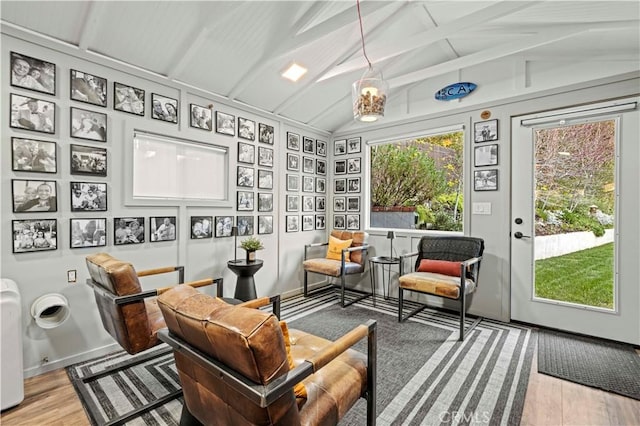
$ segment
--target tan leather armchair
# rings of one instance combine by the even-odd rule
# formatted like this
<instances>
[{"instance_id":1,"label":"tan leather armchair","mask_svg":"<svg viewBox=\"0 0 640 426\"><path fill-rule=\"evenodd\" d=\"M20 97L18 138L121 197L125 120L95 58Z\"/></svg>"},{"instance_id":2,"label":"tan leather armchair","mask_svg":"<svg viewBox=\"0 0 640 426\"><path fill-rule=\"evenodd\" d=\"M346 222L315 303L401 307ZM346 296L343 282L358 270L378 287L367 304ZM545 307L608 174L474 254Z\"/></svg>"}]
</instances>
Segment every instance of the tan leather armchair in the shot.
<instances>
[{"instance_id":1,"label":"tan leather armchair","mask_svg":"<svg viewBox=\"0 0 640 426\"><path fill-rule=\"evenodd\" d=\"M279 310L279 297L259 299L235 306L188 288L179 286L159 296L159 304L168 328L159 332L160 339L172 346L184 394L184 405L180 424L230 425L335 425L361 396L367 400L367 424L375 425L376 377L376 322L372 321L357 327L334 342L297 330L289 329L290 353L294 367L289 364L285 337L275 314L252 308L273 303L275 313ZM365 337L368 343L368 356L349 348ZM296 399L293 388L300 380L305 385L307 397Z\"/></svg>"}]
</instances>

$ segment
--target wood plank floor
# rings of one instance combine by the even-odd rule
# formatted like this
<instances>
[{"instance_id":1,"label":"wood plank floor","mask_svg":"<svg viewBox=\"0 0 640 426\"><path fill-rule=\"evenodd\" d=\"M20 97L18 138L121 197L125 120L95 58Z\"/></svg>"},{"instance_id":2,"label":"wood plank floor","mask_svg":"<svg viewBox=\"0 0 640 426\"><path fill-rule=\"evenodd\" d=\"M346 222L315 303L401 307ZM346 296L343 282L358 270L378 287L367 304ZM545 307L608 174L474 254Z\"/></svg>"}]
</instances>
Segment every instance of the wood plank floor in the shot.
<instances>
[{"instance_id":1,"label":"wood plank floor","mask_svg":"<svg viewBox=\"0 0 640 426\"><path fill-rule=\"evenodd\" d=\"M555 378L537 372L537 351L534 351L534 358L526 396L521 425L554 426L564 425L597 426L640 425L640 401ZM5 411L0 415L0 423L4 426L20 425L28 426L45 425L52 426L85 425L89 424L82 406L64 369L61 369L25 380L25 399L19 406Z\"/></svg>"}]
</instances>

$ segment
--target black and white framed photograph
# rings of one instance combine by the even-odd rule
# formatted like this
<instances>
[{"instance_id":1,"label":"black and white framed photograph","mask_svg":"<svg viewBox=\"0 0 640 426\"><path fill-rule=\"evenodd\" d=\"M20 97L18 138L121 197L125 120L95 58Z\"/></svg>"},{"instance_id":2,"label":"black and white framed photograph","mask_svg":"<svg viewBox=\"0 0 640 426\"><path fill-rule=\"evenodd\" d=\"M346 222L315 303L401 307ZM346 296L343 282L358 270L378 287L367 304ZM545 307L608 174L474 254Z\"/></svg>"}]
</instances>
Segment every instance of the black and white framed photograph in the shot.
<instances>
[{"instance_id":1,"label":"black and white framed photograph","mask_svg":"<svg viewBox=\"0 0 640 426\"><path fill-rule=\"evenodd\" d=\"M315 179L315 192L320 193L326 193L326 180L327 179L318 177L316 178Z\"/></svg>"},{"instance_id":2,"label":"black and white framed photograph","mask_svg":"<svg viewBox=\"0 0 640 426\"><path fill-rule=\"evenodd\" d=\"M46 173L57 173L57 144L54 142L31 139L12 137L12 171Z\"/></svg>"},{"instance_id":3,"label":"black and white framed photograph","mask_svg":"<svg viewBox=\"0 0 640 426\"><path fill-rule=\"evenodd\" d=\"M350 193L358 193L360 192L361 184L361 180L360 176L355 178L348 178L347 181L347 192Z\"/></svg>"},{"instance_id":4,"label":"black and white framed photograph","mask_svg":"<svg viewBox=\"0 0 640 426\"><path fill-rule=\"evenodd\" d=\"M353 197L346 197L347 212L359 212L360 210L360 198L359 196L355 196Z\"/></svg>"},{"instance_id":5,"label":"black and white framed photograph","mask_svg":"<svg viewBox=\"0 0 640 426\"><path fill-rule=\"evenodd\" d=\"M107 245L107 218L70 218L70 248L79 248L102 247Z\"/></svg>"},{"instance_id":6,"label":"black and white framed photograph","mask_svg":"<svg viewBox=\"0 0 640 426\"><path fill-rule=\"evenodd\" d=\"M474 143L492 141L498 140L498 119L492 119L494 120L483 121L474 123Z\"/></svg>"},{"instance_id":7,"label":"black and white framed photograph","mask_svg":"<svg viewBox=\"0 0 640 426\"><path fill-rule=\"evenodd\" d=\"M238 117L238 137L244 139L253 141L255 140L256 122L242 117Z\"/></svg>"},{"instance_id":8,"label":"black and white framed photograph","mask_svg":"<svg viewBox=\"0 0 640 426\"><path fill-rule=\"evenodd\" d=\"M289 132L287 132L287 149L298 151L300 150L300 135L295 133Z\"/></svg>"},{"instance_id":9,"label":"black and white framed photograph","mask_svg":"<svg viewBox=\"0 0 640 426\"><path fill-rule=\"evenodd\" d=\"M13 253L21 253L51 250L57 250L57 219L29 219L27 220L12 220Z\"/></svg>"},{"instance_id":10,"label":"black and white framed photograph","mask_svg":"<svg viewBox=\"0 0 640 426\"><path fill-rule=\"evenodd\" d=\"M258 234L272 234L273 232L273 216L269 215L264 215L266 216L258 216Z\"/></svg>"},{"instance_id":11,"label":"black and white framed photograph","mask_svg":"<svg viewBox=\"0 0 640 426\"><path fill-rule=\"evenodd\" d=\"M260 146L258 148L258 166L273 167L273 153L274 153L273 149Z\"/></svg>"},{"instance_id":12,"label":"black and white framed photograph","mask_svg":"<svg viewBox=\"0 0 640 426\"><path fill-rule=\"evenodd\" d=\"M339 178L334 180L334 193L346 193L346 178Z\"/></svg>"},{"instance_id":13,"label":"black and white framed photograph","mask_svg":"<svg viewBox=\"0 0 640 426\"><path fill-rule=\"evenodd\" d=\"M346 153L347 147L346 143L347 143L346 139L340 139L342 140L338 140L334 141L334 156L345 155Z\"/></svg>"},{"instance_id":14,"label":"black and white framed photograph","mask_svg":"<svg viewBox=\"0 0 640 426\"><path fill-rule=\"evenodd\" d=\"M235 136L235 116L230 114L219 111L216 111L216 133L228 135Z\"/></svg>"},{"instance_id":15,"label":"black and white framed photograph","mask_svg":"<svg viewBox=\"0 0 640 426\"><path fill-rule=\"evenodd\" d=\"M151 97L152 103L152 107L151 114L152 118L163 121L173 123L178 123L178 100L160 94L152 93Z\"/></svg>"},{"instance_id":16,"label":"black and white framed photograph","mask_svg":"<svg viewBox=\"0 0 640 426\"><path fill-rule=\"evenodd\" d=\"M287 215L286 218L286 232L298 232L299 230L299 216L295 215Z\"/></svg>"},{"instance_id":17,"label":"black and white framed photograph","mask_svg":"<svg viewBox=\"0 0 640 426\"><path fill-rule=\"evenodd\" d=\"M267 170L263 170L259 169L258 172L258 183L257 187L260 189L273 189L273 171Z\"/></svg>"},{"instance_id":18,"label":"black and white framed photograph","mask_svg":"<svg viewBox=\"0 0 640 426\"><path fill-rule=\"evenodd\" d=\"M346 174L346 160L336 160L334 163L334 174Z\"/></svg>"},{"instance_id":19,"label":"black and white framed photograph","mask_svg":"<svg viewBox=\"0 0 640 426\"><path fill-rule=\"evenodd\" d=\"M360 215L358 214L347 214L346 217L347 226L347 230L359 230L360 228Z\"/></svg>"},{"instance_id":20,"label":"black and white framed photograph","mask_svg":"<svg viewBox=\"0 0 640 426\"><path fill-rule=\"evenodd\" d=\"M286 211L289 212L295 212L299 211L299 196L297 195L286 195Z\"/></svg>"},{"instance_id":21,"label":"black and white framed photograph","mask_svg":"<svg viewBox=\"0 0 640 426\"><path fill-rule=\"evenodd\" d=\"M114 218L114 245L140 244L145 242L145 221L144 217L122 217L120 218Z\"/></svg>"},{"instance_id":22,"label":"black and white framed photograph","mask_svg":"<svg viewBox=\"0 0 640 426\"><path fill-rule=\"evenodd\" d=\"M291 174L287 174L286 177L286 190L289 191L299 191L300 189L299 176L297 175Z\"/></svg>"},{"instance_id":23,"label":"black and white framed photograph","mask_svg":"<svg viewBox=\"0 0 640 426\"><path fill-rule=\"evenodd\" d=\"M270 125L268 125L264 123L259 123L259 142L268 144L273 145L274 143L274 127Z\"/></svg>"},{"instance_id":24,"label":"black and white framed photograph","mask_svg":"<svg viewBox=\"0 0 640 426\"><path fill-rule=\"evenodd\" d=\"M237 222L238 236L248 236L254 234L254 216L237 216Z\"/></svg>"},{"instance_id":25,"label":"black and white framed photograph","mask_svg":"<svg viewBox=\"0 0 640 426\"><path fill-rule=\"evenodd\" d=\"M70 182L71 210L73 212L104 211L107 211L107 201L108 197L107 188L107 184L102 182Z\"/></svg>"},{"instance_id":26,"label":"black and white framed photograph","mask_svg":"<svg viewBox=\"0 0 640 426\"><path fill-rule=\"evenodd\" d=\"M114 82L114 104L113 106L114 110L120 111L140 116L144 116L145 110L145 91L141 89L116 82Z\"/></svg>"},{"instance_id":27,"label":"black and white framed photograph","mask_svg":"<svg viewBox=\"0 0 640 426\"><path fill-rule=\"evenodd\" d=\"M357 157L359 158L351 158L347 159L347 172L350 174L356 174L361 172L361 158Z\"/></svg>"},{"instance_id":28,"label":"black and white framed photograph","mask_svg":"<svg viewBox=\"0 0 640 426\"><path fill-rule=\"evenodd\" d=\"M304 136L303 139L303 152L306 153L315 154L315 143L314 139Z\"/></svg>"},{"instance_id":29,"label":"black and white framed photograph","mask_svg":"<svg viewBox=\"0 0 640 426\"><path fill-rule=\"evenodd\" d=\"M242 187L253 188L254 186L255 169L250 167L237 166L237 186Z\"/></svg>"},{"instance_id":30,"label":"black and white framed photograph","mask_svg":"<svg viewBox=\"0 0 640 426\"><path fill-rule=\"evenodd\" d=\"M210 108L194 104L190 104L190 127L201 129L207 131L212 131L212 111Z\"/></svg>"},{"instance_id":31,"label":"black and white framed photograph","mask_svg":"<svg viewBox=\"0 0 640 426\"><path fill-rule=\"evenodd\" d=\"M172 241L176 240L177 236L176 225L177 216L158 216L156 217L150 217L149 221L150 233L150 242Z\"/></svg>"},{"instance_id":32,"label":"black and white framed photograph","mask_svg":"<svg viewBox=\"0 0 640 426\"><path fill-rule=\"evenodd\" d=\"M312 215L302 215L302 231L309 231L314 229L314 216Z\"/></svg>"},{"instance_id":33,"label":"black and white framed photograph","mask_svg":"<svg viewBox=\"0 0 640 426\"><path fill-rule=\"evenodd\" d=\"M103 107L107 107L107 79L100 77L81 71L70 69L70 99L81 102Z\"/></svg>"},{"instance_id":34,"label":"black and white framed photograph","mask_svg":"<svg viewBox=\"0 0 640 426\"><path fill-rule=\"evenodd\" d=\"M353 138L349 138L346 143L347 145L347 154L351 154L360 153L361 151L361 138L359 137L355 137Z\"/></svg>"},{"instance_id":35,"label":"black and white framed photograph","mask_svg":"<svg viewBox=\"0 0 640 426\"><path fill-rule=\"evenodd\" d=\"M489 145L479 146L474 148L474 166L478 167L489 166L493 166L498 165L498 144L491 144Z\"/></svg>"},{"instance_id":36,"label":"black and white framed photograph","mask_svg":"<svg viewBox=\"0 0 640 426\"><path fill-rule=\"evenodd\" d=\"M232 216L215 216L215 238L229 237L233 236L232 235L232 231L234 220Z\"/></svg>"},{"instance_id":37,"label":"black and white framed photograph","mask_svg":"<svg viewBox=\"0 0 640 426\"><path fill-rule=\"evenodd\" d=\"M50 180L36 180L12 179L12 189L13 213L34 212L57 212L57 188L56 181Z\"/></svg>"},{"instance_id":38,"label":"black and white framed photograph","mask_svg":"<svg viewBox=\"0 0 640 426\"><path fill-rule=\"evenodd\" d=\"M82 139L103 142L107 142L107 114L103 113L95 112L73 107L71 107L70 133L72 137Z\"/></svg>"},{"instance_id":39,"label":"black and white framed photograph","mask_svg":"<svg viewBox=\"0 0 640 426\"><path fill-rule=\"evenodd\" d=\"M335 229L344 230L346 227L346 219L345 215L335 215L333 216L334 220L334 223L333 228Z\"/></svg>"},{"instance_id":40,"label":"black and white framed photograph","mask_svg":"<svg viewBox=\"0 0 640 426\"><path fill-rule=\"evenodd\" d=\"M251 144L242 142L238 142L238 154L237 158L238 162L243 163L250 164L254 164L255 160L255 146Z\"/></svg>"},{"instance_id":41,"label":"black and white framed photograph","mask_svg":"<svg viewBox=\"0 0 640 426\"><path fill-rule=\"evenodd\" d=\"M54 102L39 99L10 93L10 128L21 129L50 134L55 134L55 116L56 106Z\"/></svg>"},{"instance_id":42,"label":"black and white framed photograph","mask_svg":"<svg viewBox=\"0 0 640 426\"><path fill-rule=\"evenodd\" d=\"M10 52L11 80L10 84L12 86L44 93L51 95L56 95L56 64L14 52Z\"/></svg>"},{"instance_id":43,"label":"black and white framed photograph","mask_svg":"<svg viewBox=\"0 0 640 426\"><path fill-rule=\"evenodd\" d=\"M302 212L313 212L314 210L314 196L309 195L305 195L303 196L302 197Z\"/></svg>"},{"instance_id":44,"label":"black and white framed photograph","mask_svg":"<svg viewBox=\"0 0 640 426\"><path fill-rule=\"evenodd\" d=\"M258 193L258 212L268 212L273 211L273 193Z\"/></svg>"},{"instance_id":45,"label":"black and white framed photograph","mask_svg":"<svg viewBox=\"0 0 640 426\"><path fill-rule=\"evenodd\" d=\"M326 141L318 140L316 140L316 154L319 156L326 157L327 155L327 146Z\"/></svg>"},{"instance_id":46,"label":"black and white framed photograph","mask_svg":"<svg viewBox=\"0 0 640 426\"><path fill-rule=\"evenodd\" d=\"M302 179L302 192L314 192L314 178L311 176L303 176Z\"/></svg>"},{"instance_id":47,"label":"black and white framed photograph","mask_svg":"<svg viewBox=\"0 0 640 426\"><path fill-rule=\"evenodd\" d=\"M303 156L303 172L313 174L314 172L314 159L311 157Z\"/></svg>"},{"instance_id":48,"label":"black and white framed photograph","mask_svg":"<svg viewBox=\"0 0 640 426\"><path fill-rule=\"evenodd\" d=\"M326 216L324 215L316 215L315 218L315 229L318 230L322 230L326 229Z\"/></svg>"},{"instance_id":49,"label":"black and white framed photograph","mask_svg":"<svg viewBox=\"0 0 640 426\"><path fill-rule=\"evenodd\" d=\"M315 199L315 210L318 212L325 212L326 210L326 197L324 196L316 196Z\"/></svg>"},{"instance_id":50,"label":"black and white framed photograph","mask_svg":"<svg viewBox=\"0 0 640 426\"><path fill-rule=\"evenodd\" d=\"M70 174L82 174L100 176L107 176L107 148L102 148L71 144L70 147Z\"/></svg>"},{"instance_id":51,"label":"black and white framed photograph","mask_svg":"<svg viewBox=\"0 0 640 426\"><path fill-rule=\"evenodd\" d=\"M333 208L335 212L342 212L346 211L346 201L345 197L341 196L339 197L334 197L334 208Z\"/></svg>"},{"instance_id":52,"label":"black and white framed photograph","mask_svg":"<svg viewBox=\"0 0 640 426\"><path fill-rule=\"evenodd\" d=\"M298 154L290 153L287 152L286 157L286 169L290 171L299 171L300 169L300 157Z\"/></svg>"},{"instance_id":53,"label":"black and white framed photograph","mask_svg":"<svg viewBox=\"0 0 640 426\"><path fill-rule=\"evenodd\" d=\"M318 159L316 159L316 174L321 175L326 175L326 160Z\"/></svg>"},{"instance_id":54,"label":"black and white framed photograph","mask_svg":"<svg viewBox=\"0 0 640 426\"><path fill-rule=\"evenodd\" d=\"M474 191L494 191L498 190L498 169L490 169L488 170L478 170L474 171Z\"/></svg>"},{"instance_id":55,"label":"black and white framed photograph","mask_svg":"<svg viewBox=\"0 0 640 426\"><path fill-rule=\"evenodd\" d=\"M254 211L254 193L252 192L241 191L237 191L237 211Z\"/></svg>"},{"instance_id":56,"label":"black and white framed photograph","mask_svg":"<svg viewBox=\"0 0 640 426\"><path fill-rule=\"evenodd\" d=\"M213 218L212 216L191 216L190 219L191 229L191 239L198 239L213 238L213 232L212 228Z\"/></svg>"}]
</instances>

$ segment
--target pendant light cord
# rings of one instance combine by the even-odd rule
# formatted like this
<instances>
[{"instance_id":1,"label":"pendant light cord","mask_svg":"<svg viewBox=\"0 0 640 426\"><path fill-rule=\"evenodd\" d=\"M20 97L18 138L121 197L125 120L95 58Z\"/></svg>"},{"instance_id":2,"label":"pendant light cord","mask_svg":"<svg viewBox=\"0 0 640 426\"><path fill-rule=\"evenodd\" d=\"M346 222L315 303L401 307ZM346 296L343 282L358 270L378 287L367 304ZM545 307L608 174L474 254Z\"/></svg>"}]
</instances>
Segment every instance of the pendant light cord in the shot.
<instances>
[{"instance_id":1,"label":"pendant light cord","mask_svg":"<svg viewBox=\"0 0 640 426\"><path fill-rule=\"evenodd\" d=\"M361 13L360 8L360 0L356 0L357 2L357 9L359 22L361 37L363 54L368 63L369 69L373 68L372 67L371 62L368 57L365 48L364 34L363 29Z\"/></svg>"}]
</instances>

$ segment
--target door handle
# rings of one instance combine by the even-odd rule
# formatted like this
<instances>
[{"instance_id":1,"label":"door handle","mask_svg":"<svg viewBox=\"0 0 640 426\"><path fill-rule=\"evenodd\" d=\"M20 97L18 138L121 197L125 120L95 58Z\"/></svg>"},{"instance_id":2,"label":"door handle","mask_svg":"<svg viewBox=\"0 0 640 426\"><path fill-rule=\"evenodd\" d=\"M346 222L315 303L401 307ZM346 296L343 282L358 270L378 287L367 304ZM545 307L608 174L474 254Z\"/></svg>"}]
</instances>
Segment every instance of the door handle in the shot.
<instances>
[{"instance_id":1,"label":"door handle","mask_svg":"<svg viewBox=\"0 0 640 426\"><path fill-rule=\"evenodd\" d=\"M531 236L523 235L522 232L518 231L514 233L514 237L518 239L522 239L523 238L527 239L531 238Z\"/></svg>"}]
</instances>

